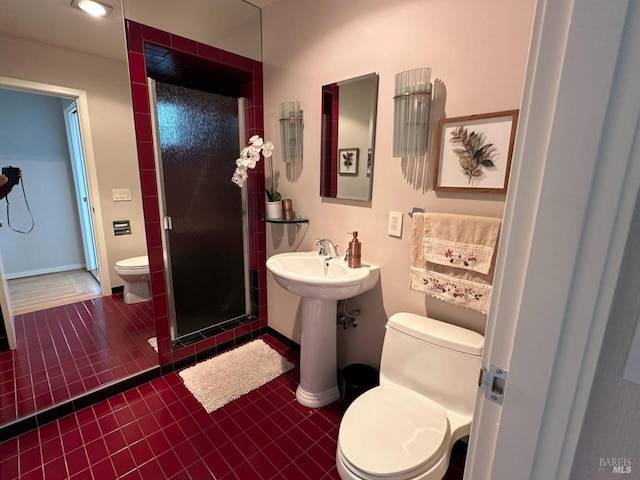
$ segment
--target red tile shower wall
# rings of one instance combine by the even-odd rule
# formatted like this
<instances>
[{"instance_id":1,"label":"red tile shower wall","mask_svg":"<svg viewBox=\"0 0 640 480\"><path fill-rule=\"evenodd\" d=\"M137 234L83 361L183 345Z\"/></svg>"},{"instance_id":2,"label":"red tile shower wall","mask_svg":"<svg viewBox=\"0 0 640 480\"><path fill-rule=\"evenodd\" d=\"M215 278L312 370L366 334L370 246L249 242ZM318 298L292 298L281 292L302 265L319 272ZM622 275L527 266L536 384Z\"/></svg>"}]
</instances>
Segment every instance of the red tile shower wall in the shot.
<instances>
[{"instance_id":1,"label":"red tile shower wall","mask_svg":"<svg viewBox=\"0 0 640 480\"><path fill-rule=\"evenodd\" d=\"M151 112L148 99L147 72L145 61L145 44L154 44L173 51L188 54L200 61L205 61L214 66L225 68L249 80L243 81L241 87L245 102L245 138L264 134L263 107L263 79L261 62L244 57L179 36L127 20L127 35L129 67L145 220L145 226L153 295L153 301L160 360L162 365L184 358L255 330L267 325L266 290L266 251L265 224L260 220L264 210L264 164L260 161L255 170L251 172L247 183L248 200L250 268L258 273L258 285L250 285L259 290L259 318L255 321L209 339L175 351L171 351L171 343L163 256L154 152L152 141Z\"/></svg>"},{"instance_id":2,"label":"red tile shower wall","mask_svg":"<svg viewBox=\"0 0 640 480\"><path fill-rule=\"evenodd\" d=\"M332 165L331 172L331 189L332 197L338 196L337 195L338 165L338 132L339 124L338 126L339 116L339 87L335 84L332 88L332 113L331 136L331 156L332 160L331 165Z\"/></svg>"},{"instance_id":3,"label":"red tile shower wall","mask_svg":"<svg viewBox=\"0 0 640 480\"><path fill-rule=\"evenodd\" d=\"M322 139L329 138L328 144L323 139L321 156L323 160L323 182L321 188L321 196L336 197L337 193L338 163L338 134L339 100L339 89L337 84L323 86L323 106Z\"/></svg>"}]
</instances>

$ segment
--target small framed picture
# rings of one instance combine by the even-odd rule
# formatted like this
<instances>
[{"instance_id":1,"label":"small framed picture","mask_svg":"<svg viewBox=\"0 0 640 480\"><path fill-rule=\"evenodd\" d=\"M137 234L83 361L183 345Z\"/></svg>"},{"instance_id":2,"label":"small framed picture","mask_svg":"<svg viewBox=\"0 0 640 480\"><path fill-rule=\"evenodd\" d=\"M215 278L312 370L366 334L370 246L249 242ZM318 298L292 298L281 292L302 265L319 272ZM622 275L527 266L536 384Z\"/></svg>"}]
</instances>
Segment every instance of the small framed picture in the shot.
<instances>
[{"instance_id":1,"label":"small framed picture","mask_svg":"<svg viewBox=\"0 0 640 480\"><path fill-rule=\"evenodd\" d=\"M519 110L506 111L452 118L446 118L439 121L437 138L433 187L435 191L463 192L470 191L492 193L506 193L513 151Z\"/></svg>"},{"instance_id":2,"label":"small framed picture","mask_svg":"<svg viewBox=\"0 0 640 480\"><path fill-rule=\"evenodd\" d=\"M358 175L358 166L359 148L348 148L346 149L339 149L338 154L338 158L339 166L338 170L340 175Z\"/></svg>"}]
</instances>

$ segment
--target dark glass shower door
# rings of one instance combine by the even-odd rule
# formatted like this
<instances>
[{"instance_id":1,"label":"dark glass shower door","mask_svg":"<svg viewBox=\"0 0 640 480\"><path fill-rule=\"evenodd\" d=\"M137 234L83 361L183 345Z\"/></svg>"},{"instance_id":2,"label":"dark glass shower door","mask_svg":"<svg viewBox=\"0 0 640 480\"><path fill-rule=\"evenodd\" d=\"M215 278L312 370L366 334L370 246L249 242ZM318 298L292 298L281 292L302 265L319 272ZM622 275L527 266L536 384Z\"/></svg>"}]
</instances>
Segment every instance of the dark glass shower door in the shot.
<instances>
[{"instance_id":1,"label":"dark glass shower door","mask_svg":"<svg viewBox=\"0 0 640 480\"><path fill-rule=\"evenodd\" d=\"M155 82L157 147L160 151L161 190L164 198L165 232L165 261L169 286L173 302L173 337L178 337L246 315L248 311L246 286L245 243L242 192L230 179L235 168L234 160L239 156L239 120L237 99L176 86Z\"/></svg>"}]
</instances>

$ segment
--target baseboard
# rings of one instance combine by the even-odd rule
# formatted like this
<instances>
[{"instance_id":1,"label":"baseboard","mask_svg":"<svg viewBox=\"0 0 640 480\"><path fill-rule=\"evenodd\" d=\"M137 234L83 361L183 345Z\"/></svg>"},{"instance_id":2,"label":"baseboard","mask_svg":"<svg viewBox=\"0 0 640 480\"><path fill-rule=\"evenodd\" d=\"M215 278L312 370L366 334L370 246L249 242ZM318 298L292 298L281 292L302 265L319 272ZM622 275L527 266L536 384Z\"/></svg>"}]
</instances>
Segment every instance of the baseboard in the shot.
<instances>
[{"instance_id":1,"label":"baseboard","mask_svg":"<svg viewBox=\"0 0 640 480\"><path fill-rule=\"evenodd\" d=\"M86 264L82 263L77 264L62 266L52 267L48 268L15 273L6 273L4 276L7 280L47 274L56 273L74 270L82 269L86 268Z\"/></svg>"},{"instance_id":2,"label":"baseboard","mask_svg":"<svg viewBox=\"0 0 640 480\"><path fill-rule=\"evenodd\" d=\"M266 326L266 333L274 337L279 341L295 351L295 352L300 353L300 345L296 342L290 339L276 330L270 326Z\"/></svg>"},{"instance_id":3,"label":"baseboard","mask_svg":"<svg viewBox=\"0 0 640 480\"><path fill-rule=\"evenodd\" d=\"M124 291L124 286L117 286L111 288L112 295L125 292Z\"/></svg>"}]
</instances>

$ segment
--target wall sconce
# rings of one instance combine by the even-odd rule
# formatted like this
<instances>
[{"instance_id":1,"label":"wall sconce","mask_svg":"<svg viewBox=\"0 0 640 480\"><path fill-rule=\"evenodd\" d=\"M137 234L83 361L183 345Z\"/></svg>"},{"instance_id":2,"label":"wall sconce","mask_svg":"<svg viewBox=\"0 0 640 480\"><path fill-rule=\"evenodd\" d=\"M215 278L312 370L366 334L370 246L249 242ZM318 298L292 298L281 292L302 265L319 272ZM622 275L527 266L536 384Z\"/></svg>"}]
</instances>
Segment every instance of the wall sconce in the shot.
<instances>
[{"instance_id":1,"label":"wall sconce","mask_svg":"<svg viewBox=\"0 0 640 480\"><path fill-rule=\"evenodd\" d=\"M415 157L425 155L427 150L428 126L428 121L431 92L431 68L419 68L395 74L394 116L393 157Z\"/></svg>"},{"instance_id":2,"label":"wall sconce","mask_svg":"<svg viewBox=\"0 0 640 480\"><path fill-rule=\"evenodd\" d=\"M279 104L279 118L281 138L282 154L282 159L285 163L298 162L302 162L303 158L303 112L300 108L300 102L297 101L293 102L287 102Z\"/></svg>"}]
</instances>

